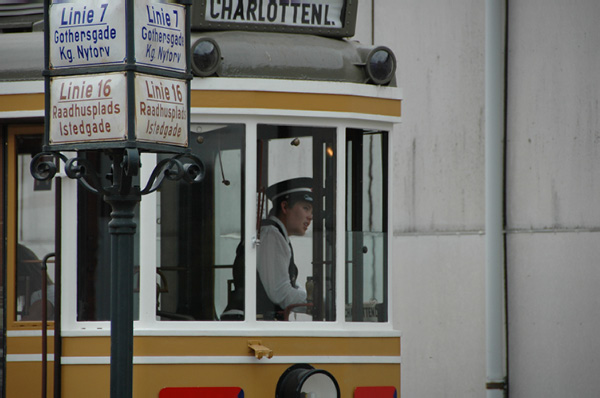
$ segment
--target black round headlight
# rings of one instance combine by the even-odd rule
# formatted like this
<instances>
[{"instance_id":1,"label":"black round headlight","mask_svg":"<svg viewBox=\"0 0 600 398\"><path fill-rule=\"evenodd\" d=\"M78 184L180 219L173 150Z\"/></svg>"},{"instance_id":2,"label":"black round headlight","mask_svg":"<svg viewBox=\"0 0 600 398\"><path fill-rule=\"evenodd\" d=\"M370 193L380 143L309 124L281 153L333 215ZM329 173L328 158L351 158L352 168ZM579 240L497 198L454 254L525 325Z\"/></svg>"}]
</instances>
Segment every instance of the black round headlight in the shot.
<instances>
[{"instance_id":1,"label":"black round headlight","mask_svg":"<svg viewBox=\"0 0 600 398\"><path fill-rule=\"evenodd\" d=\"M278 382L276 388L276 398L340 398L340 393L339 386L335 378L327 371L315 368L308 364L295 364L289 368L283 373Z\"/></svg>"},{"instance_id":2,"label":"black round headlight","mask_svg":"<svg viewBox=\"0 0 600 398\"><path fill-rule=\"evenodd\" d=\"M215 74L221 62L221 55L219 46L212 38L201 38L194 43L192 47L192 60L191 64L194 74L201 77L207 77Z\"/></svg>"},{"instance_id":3,"label":"black round headlight","mask_svg":"<svg viewBox=\"0 0 600 398\"><path fill-rule=\"evenodd\" d=\"M394 76L396 68L396 60L392 51L386 47L381 46L375 48L367 55L366 66L368 76L375 84L382 85L389 83Z\"/></svg>"}]
</instances>

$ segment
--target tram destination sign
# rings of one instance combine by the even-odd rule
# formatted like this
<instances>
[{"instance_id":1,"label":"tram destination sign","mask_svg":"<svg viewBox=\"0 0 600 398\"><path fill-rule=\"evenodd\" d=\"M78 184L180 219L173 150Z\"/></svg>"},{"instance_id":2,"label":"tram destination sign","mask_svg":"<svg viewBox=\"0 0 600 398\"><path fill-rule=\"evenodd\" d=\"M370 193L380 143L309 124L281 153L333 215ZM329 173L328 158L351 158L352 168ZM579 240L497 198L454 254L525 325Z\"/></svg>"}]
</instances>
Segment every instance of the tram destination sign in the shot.
<instances>
[{"instance_id":1,"label":"tram destination sign","mask_svg":"<svg viewBox=\"0 0 600 398\"><path fill-rule=\"evenodd\" d=\"M49 10L50 50L50 67L54 69L100 65L121 64L125 62L126 55L125 36L125 6L124 1L93 0L72 2L59 2L55 0L50 6Z\"/></svg>"},{"instance_id":2,"label":"tram destination sign","mask_svg":"<svg viewBox=\"0 0 600 398\"><path fill-rule=\"evenodd\" d=\"M120 64L126 63L126 7L125 0L92 0L67 2L55 0L50 6L50 64L53 69ZM148 0L136 0L134 10L134 43L136 64L166 69L184 73L187 67L185 42L186 42L185 6Z\"/></svg>"},{"instance_id":3,"label":"tram destination sign","mask_svg":"<svg viewBox=\"0 0 600 398\"><path fill-rule=\"evenodd\" d=\"M77 144L110 141L122 141L127 139L128 114L127 103L128 96L125 72L65 77L56 77L51 80L49 144ZM188 113L187 80L166 78L135 73L135 84L136 107L135 112L135 134L138 141L186 147L188 143L187 125Z\"/></svg>"},{"instance_id":4,"label":"tram destination sign","mask_svg":"<svg viewBox=\"0 0 600 398\"><path fill-rule=\"evenodd\" d=\"M187 67L186 54L185 7L177 4L158 3L145 0L135 0L135 56L137 64L163 68L185 73Z\"/></svg>"},{"instance_id":5,"label":"tram destination sign","mask_svg":"<svg viewBox=\"0 0 600 398\"><path fill-rule=\"evenodd\" d=\"M136 79L136 134L137 140L142 141L183 146L188 146L188 110L187 81L178 79L162 78L154 76L137 74Z\"/></svg>"},{"instance_id":6,"label":"tram destination sign","mask_svg":"<svg viewBox=\"0 0 600 398\"><path fill-rule=\"evenodd\" d=\"M223 30L230 29L300 33L304 32L319 35L339 37L349 37L354 35L358 1L344 0L199 0L194 2L192 20L193 28L206 30L211 29Z\"/></svg>"},{"instance_id":7,"label":"tram destination sign","mask_svg":"<svg viewBox=\"0 0 600 398\"><path fill-rule=\"evenodd\" d=\"M49 142L51 144L82 143L104 141L125 140L127 136L127 103L126 78L125 73L109 73L111 74L77 76L73 77L56 77L51 80Z\"/></svg>"},{"instance_id":8,"label":"tram destination sign","mask_svg":"<svg viewBox=\"0 0 600 398\"><path fill-rule=\"evenodd\" d=\"M52 150L87 150L130 147L156 152L184 152L188 146L191 73L189 69L189 16L191 1L135 0L44 0L48 10L49 23L45 27L46 56L45 61L46 89L46 120L45 143Z\"/></svg>"}]
</instances>

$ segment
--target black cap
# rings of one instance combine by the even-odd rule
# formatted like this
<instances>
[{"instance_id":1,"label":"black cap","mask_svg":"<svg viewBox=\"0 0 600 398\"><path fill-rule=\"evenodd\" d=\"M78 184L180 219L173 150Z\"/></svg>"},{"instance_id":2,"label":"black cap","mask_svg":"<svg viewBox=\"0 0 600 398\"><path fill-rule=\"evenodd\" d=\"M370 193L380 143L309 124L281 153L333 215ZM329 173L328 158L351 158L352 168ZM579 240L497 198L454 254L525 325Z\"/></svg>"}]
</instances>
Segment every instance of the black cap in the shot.
<instances>
[{"instance_id":1,"label":"black cap","mask_svg":"<svg viewBox=\"0 0 600 398\"><path fill-rule=\"evenodd\" d=\"M266 189L266 195L271 201L288 200L292 197L299 197L299 199L309 202L313 202L313 179L306 177L300 177L282 181L272 185Z\"/></svg>"}]
</instances>

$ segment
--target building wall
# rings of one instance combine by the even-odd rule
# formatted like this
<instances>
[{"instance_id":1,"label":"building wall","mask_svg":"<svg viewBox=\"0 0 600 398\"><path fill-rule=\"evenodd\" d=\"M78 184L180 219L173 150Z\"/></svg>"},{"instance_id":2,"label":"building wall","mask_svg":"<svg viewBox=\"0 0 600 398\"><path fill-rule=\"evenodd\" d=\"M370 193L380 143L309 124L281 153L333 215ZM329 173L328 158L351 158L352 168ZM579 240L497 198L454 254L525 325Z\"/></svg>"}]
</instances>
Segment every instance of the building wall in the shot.
<instances>
[{"instance_id":1,"label":"building wall","mask_svg":"<svg viewBox=\"0 0 600 398\"><path fill-rule=\"evenodd\" d=\"M393 211L395 326L402 331L402 397L482 397L485 393L485 156L484 82L485 76L485 2L470 0L443 2L431 0L369 0L360 2L357 40L390 46L398 58L398 86L403 88L403 122L394 130ZM600 131L599 108L600 26L595 21L600 13L600 3L595 0L578 0L574 2L530 0L508 3L506 176L506 239L509 395L513 397L596 397L594 379L600 372L600 291L600 213L596 203L600 197Z\"/></svg>"},{"instance_id":2,"label":"building wall","mask_svg":"<svg viewBox=\"0 0 600 398\"><path fill-rule=\"evenodd\" d=\"M511 4L509 10L509 28L507 149L508 309L509 333L509 371L511 397L598 397L595 380L600 372L600 290L600 211L597 206L600 195L600 123L598 102L600 98L600 25L596 22L600 12L600 2L590 0L569 2L530 0Z\"/></svg>"}]
</instances>

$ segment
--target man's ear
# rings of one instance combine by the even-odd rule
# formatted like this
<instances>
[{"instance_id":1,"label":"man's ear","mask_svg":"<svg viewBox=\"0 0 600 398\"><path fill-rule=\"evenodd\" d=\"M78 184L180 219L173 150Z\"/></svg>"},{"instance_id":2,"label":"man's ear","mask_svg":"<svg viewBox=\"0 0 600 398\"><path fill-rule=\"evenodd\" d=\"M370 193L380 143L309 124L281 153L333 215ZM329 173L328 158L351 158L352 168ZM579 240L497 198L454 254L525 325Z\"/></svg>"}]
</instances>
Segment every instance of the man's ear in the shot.
<instances>
[{"instance_id":1,"label":"man's ear","mask_svg":"<svg viewBox=\"0 0 600 398\"><path fill-rule=\"evenodd\" d=\"M280 203L282 214L287 214L287 210L289 209L288 205L288 201L287 200L285 200Z\"/></svg>"}]
</instances>

